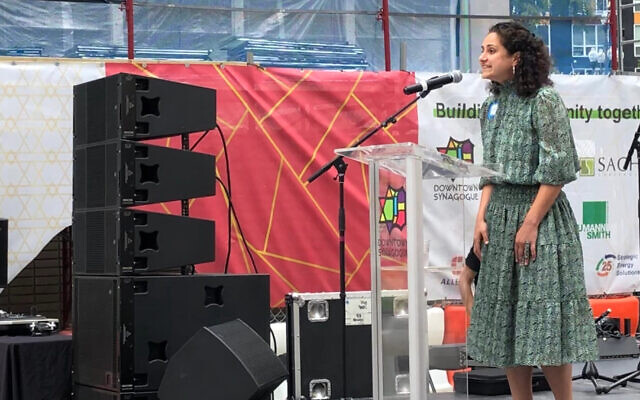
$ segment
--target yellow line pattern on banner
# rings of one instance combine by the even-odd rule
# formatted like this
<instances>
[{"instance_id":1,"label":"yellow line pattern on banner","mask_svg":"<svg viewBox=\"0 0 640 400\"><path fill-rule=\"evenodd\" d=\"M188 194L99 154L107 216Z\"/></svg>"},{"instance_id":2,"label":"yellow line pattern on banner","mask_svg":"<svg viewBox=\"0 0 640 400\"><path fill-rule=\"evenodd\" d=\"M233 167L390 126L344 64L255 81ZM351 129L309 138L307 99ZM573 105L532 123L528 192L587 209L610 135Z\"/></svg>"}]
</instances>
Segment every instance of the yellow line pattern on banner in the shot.
<instances>
[{"instance_id":1,"label":"yellow line pattern on banner","mask_svg":"<svg viewBox=\"0 0 640 400\"><path fill-rule=\"evenodd\" d=\"M231 143L232 139L235 135L237 131L244 121L244 120L248 114L249 113L246 109L240 119L236 125L236 126L232 127L233 129L230 135L226 138L226 142L225 142L227 146ZM216 160L220 159L224 153L224 148L222 148L216 156Z\"/></svg>"},{"instance_id":2,"label":"yellow line pattern on banner","mask_svg":"<svg viewBox=\"0 0 640 400\"><path fill-rule=\"evenodd\" d=\"M264 251L261 251L262 254L285 261L289 261L315 269L336 273L340 273L339 269L333 268L328 267L292 258ZM348 272L347 275L351 275Z\"/></svg>"},{"instance_id":3,"label":"yellow line pattern on banner","mask_svg":"<svg viewBox=\"0 0 640 400\"><path fill-rule=\"evenodd\" d=\"M241 255L242 255L245 266L248 272L252 272L251 270L251 266L247 257L244 246L242 243L242 237L236 224L235 220L231 214L230 225L239 240L240 246ZM226 205L228 210L230 206L229 201L226 192L222 187L222 183L216 180L216 184L220 186L219 192L221 192ZM216 176L220 178L219 170L216 164Z\"/></svg>"},{"instance_id":4,"label":"yellow line pattern on banner","mask_svg":"<svg viewBox=\"0 0 640 400\"><path fill-rule=\"evenodd\" d=\"M154 74L149 71L144 67L140 65L139 64L139 63L135 61L131 61L131 64L146 74L147 76L155 78L159 78L158 76Z\"/></svg>"},{"instance_id":5,"label":"yellow line pattern on banner","mask_svg":"<svg viewBox=\"0 0 640 400\"><path fill-rule=\"evenodd\" d=\"M350 284L351 280L355 277L362 266L363 265L366 258L370 253L370 249L367 249L360 260L359 260L355 269L346 281L345 286L346 287Z\"/></svg>"},{"instance_id":6,"label":"yellow line pattern on banner","mask_svg":"<svg viewBox=\"0 0 640 400\"><path fill-rule=\"evenodd\" d=\"M369 189L368 180L367 170L366 169L367 165L361 162L360 167L361 171L363 180L362 180L364 188L365 196L366 196L367 204L370 204L369 194L368 189Z\"/></svg>"},{"instance_id":7,"label":"yellow line pattern on banner","mask_svg":"<svg viewBox=\"0 0 640 400\"><path fill-rule=\"evenodd\" d=\"M354 93L352 96L356 101L369 116L379 125L380 121L374 115ZM396 123L398 122L405 116L414 108L415 108L415 104L414 104L406 110L400 115L396 119ZM397 143L396 138L390 133L389 128L394 125L391 125L383 129L384 131L391 140L395 143Z\"/></svg>"},{"instance_id":8,"label":"yellow line pattern on banner","mask_svg":"<svg viewBox=\"0 0 640 400\"><path fill-rule=\"evenodd\" d=\"M164 202L159 203L164 210L166 214L172 214L170 210L168 208Z\"/></svg>"},{"instance_id":9,"label":"yellow line pattern on banner","mask_svg":"<svg viewBox=\"0 0 640 400\"><path fill-rule=\"evenodd\" d=\"M249 256L246 252L246 249L243 242L243 237L240 233L238 228L237 223L232 215L231 219L232 225L238 239L238 243L241 251L242 256L246 269L248 273L253 273L252 267ZM252 248L254 247L252 246L247 239L247 245Z\"/></svg>"},{"instance_id":10,"label":"yellow line pattern on banner","mask_svg":"<svg viewBox=\"0 0 640 400\"><path fill-rule=\"evenodd\" d=\"M266 251L271 230L272 226L275 208L276 204L276 200L279 188L280 180L282 171L283 163L282 159L281 159L275 185L274 192L272 200L271 205L269 220L264 242L263 250Z\"/></svg>"},{"instance_id":11,"label":"yellow line pattern on banner","mask_svg":"<svg viewBox=\"0 0 640 400\"><path fill-rule=\"evenodd\" d=\"M358 76L345 99L337 111L334 115L332 119L316 146L309 161L307 163L299 175L299 179L302 179L302 177L310 166L313 163L322 144L330 132L333 126L340 115L342 111L349 101L355 90L363 75L363 71L361 71Z\"/></svg>"},{"instance_id":12,"label":"yellow line pattern on banner","mask_svg":"<svg viewBox=\"0 0 640 400\"><path fill-rule=\"evenodd\" d=\"M276 103L267 113L260 121L261 123L268 118L293 91L303 82L311 75L312 71L308 71L283 97L279 99Z\"/></svg>"},{"instance_id":13,"label":"yellow line pattern on banner","mask_svg":"<svg viewBox=\"0 0 640 400\"><path fill-rule=\"evenodd\" d=\"M259 68L259 70L270 78L277 83L285 90L290 90L290 87L288 86L264 68Z\"/></svg>"},{"instance_id":14,"label":"yellow line pattern on banner","mask_svg":"<svg viewBox=\"0 0 640 400\"><path fill-rule=\"evenodd\" d=\"M233 125L232 125L221 118L219 117L215 117L217 118L217 122L221 122L224 125L229 128L233 128Z\"/></svg>"},{"instance_id":15,"label":"yellow line pattern on banner","mask_svg":"<svg viewBox=\"0 0 640 400\"><path fill-rule=\"evenodd\" d=\"M258 255L279 278L294 292L298 292L298 290L290 281L286 279L282 273L269 262L267 258L266 259L267 254L257 249L249 244L249 246L254 253Z\"/></svg>"},{"instance_id":16,"label":"yellow line pattern on banner","mask_svg":"<svg viewBox=\"0 0 640 400\"><path fill-rule=\"evenodd\" d=\"M274 149L280 156L282 160L290 171L296 176L297 175L294 169L284 155L282 151L276 144L266 129L255 114L248 105L245 99L241 96L237 90L218 67L214 65L213 67L231 90L241 102L254 120L267 139L272 145ZM298 178L297 180L312 202L329 227L338 238L339 234L336 228L331 222L328 217L311 194L304 183ZM346 252L354 261L356 260L355 256L349 247L345 245Z\"/></svg>"}]
</instances>

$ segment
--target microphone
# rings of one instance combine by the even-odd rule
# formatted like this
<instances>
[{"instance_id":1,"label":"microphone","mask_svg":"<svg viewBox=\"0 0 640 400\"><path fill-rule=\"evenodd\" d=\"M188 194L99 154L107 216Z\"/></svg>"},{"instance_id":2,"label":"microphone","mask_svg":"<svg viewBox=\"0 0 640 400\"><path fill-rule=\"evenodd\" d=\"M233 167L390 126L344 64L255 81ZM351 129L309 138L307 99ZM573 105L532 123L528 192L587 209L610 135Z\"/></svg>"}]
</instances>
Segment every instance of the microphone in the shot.
<instances>
[{"instance_id":1,"label":"microphone","mask_svg":"<svg viewBox=\"0 0 640 400\"><path fill-rule=\"evenodd\" d=\"M453 82L456 83L462 81L462 76L461 72L456 70L444 75L433 77L429 79L425 82L417 83L412 85L406 86L403 90L404 94L408 95L411 94L428 90L432 90L437 89L445 85Z\"/></svg>"}]
</instances>

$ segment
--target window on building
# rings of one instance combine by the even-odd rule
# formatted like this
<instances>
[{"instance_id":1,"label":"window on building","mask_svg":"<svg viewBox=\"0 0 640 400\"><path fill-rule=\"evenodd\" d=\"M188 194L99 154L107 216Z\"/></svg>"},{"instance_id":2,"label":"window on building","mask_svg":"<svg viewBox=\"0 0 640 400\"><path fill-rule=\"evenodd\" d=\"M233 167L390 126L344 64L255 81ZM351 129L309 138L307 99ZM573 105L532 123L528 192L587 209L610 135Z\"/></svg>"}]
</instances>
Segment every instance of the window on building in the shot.
<instances>
[{"instance_id":1,"label":"window on building","mask_svg":"<svg viewBox=\"0 0 640 400\"><path fill-rule=\"evenodd\" d=\"M609 0L594 0L595 2L595 13L598 14L605 14L608 12L609 6Z\"/></svg>"},{"instance_id":2,"label":"window on building","mask_svg":"<svg viewBox=\"0 0 640 400\"><path fill-rule=\"evenodd\" d=\"M609 41L609 33L607 25L572 25L572 53L574 57L587 57L589 53L592 49L606 51L610 46Z\"/></svg>"}]
</instances>

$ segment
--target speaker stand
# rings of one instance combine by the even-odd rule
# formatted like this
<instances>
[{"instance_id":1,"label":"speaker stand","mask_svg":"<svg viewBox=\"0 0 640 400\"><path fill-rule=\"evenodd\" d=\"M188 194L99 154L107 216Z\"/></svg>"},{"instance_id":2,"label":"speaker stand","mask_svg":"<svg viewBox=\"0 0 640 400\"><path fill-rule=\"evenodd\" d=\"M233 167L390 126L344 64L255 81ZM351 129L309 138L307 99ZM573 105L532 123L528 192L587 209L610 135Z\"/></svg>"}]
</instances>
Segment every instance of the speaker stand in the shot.
<instances>
[{"instance_id":1,"label":"speaker stand","mask_svg":"<svg viewBox=\"0 0 640 400\"><path fill-rule=\"evenodd\" d=\"M602 393L607 393L611 390L618 386L622 386L625 387L627 382L640 383L640 379L635 378L640 376L640 361L636 369L636 370L625 374L614 376L615 382L612 384L602 388Z\"/></svg>"},{"instance_id":2,"label":"speaker stand","mask_svg":"<svg viewBox=\"0 0 640 400\"><path fill-rule=\"evenodd\" d=\"M584 364L582 370L581 375L576 376L572 377L572 381L583 379L589 380L594 386L595 390L597 394L606 393L605 387L599 385L597 380L600 379L610 382L616 382L615 378L600 375L594 362L593 361L589 361Z\"/></svg>"}]
</instances>

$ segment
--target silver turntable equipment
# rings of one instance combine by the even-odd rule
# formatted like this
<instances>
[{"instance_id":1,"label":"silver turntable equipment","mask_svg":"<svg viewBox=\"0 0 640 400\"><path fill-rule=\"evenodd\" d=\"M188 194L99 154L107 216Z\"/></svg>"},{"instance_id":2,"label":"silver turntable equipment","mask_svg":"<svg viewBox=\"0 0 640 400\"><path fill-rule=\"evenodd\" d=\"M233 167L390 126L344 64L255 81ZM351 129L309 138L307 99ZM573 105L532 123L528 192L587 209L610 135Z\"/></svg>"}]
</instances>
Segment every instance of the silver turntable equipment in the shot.
<instances>
[{"instance_id":1,"label":"silver turntable equipment","mask_svg":"<svg viewBox=\"0 0 640 400\"><path fill-rule=\"evenodd\" d=\"M58 331L59 327L59 320L54 318L48 318L41 315L31 315L15 313L10 313L0 310L0 335L30 335L34 336L47 335Z\"/></svg>"}]
</instances>

